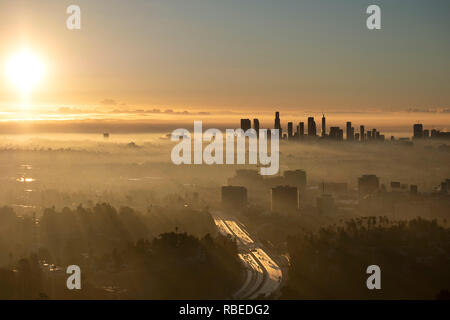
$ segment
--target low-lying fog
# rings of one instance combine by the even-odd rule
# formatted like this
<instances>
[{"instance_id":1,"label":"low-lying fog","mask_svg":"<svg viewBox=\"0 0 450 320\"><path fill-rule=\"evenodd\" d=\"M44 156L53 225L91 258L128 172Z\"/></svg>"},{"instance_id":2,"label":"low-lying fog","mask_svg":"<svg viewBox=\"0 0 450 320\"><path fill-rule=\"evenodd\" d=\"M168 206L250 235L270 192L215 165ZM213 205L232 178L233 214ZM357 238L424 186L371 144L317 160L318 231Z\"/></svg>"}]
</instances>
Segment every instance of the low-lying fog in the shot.
<instances>
[{"instance_id":1,"label":"low-lying fog","mask_svg":"<svg viewBox=\"0 0 450 320\"><path fill-rule=\"evenodd\" d=\"M196 190L203 199L220 200L220 186L227 183L227 179L233 176L237 168L246 168L254 166L220 165L174 165L170 159L171 150L176 143L171 141L166 133L113 135L108 138L95 134L9 135L2 135L0 142L0 205L10 205L19 211L37 211L41 208L51 206L62 207L100 201L105 201L117 205L127 205L141 207L166 199L168 195L183 194ZM304 143L282 141L280 145L280 174L287 169L304 169L307 173L308 184L316 185L321 182L347 182L349 189L357 188L357 178L364 174L375 174L380 177L380 183L388 185L392 180L407 184L418 184L420 192L432 191L443 179L450 178L450 153L447 148L441 147L446 141L417 143L413 146L403 146L389 142L364 144L340 142Z\"/></svg>"}]
</instances>

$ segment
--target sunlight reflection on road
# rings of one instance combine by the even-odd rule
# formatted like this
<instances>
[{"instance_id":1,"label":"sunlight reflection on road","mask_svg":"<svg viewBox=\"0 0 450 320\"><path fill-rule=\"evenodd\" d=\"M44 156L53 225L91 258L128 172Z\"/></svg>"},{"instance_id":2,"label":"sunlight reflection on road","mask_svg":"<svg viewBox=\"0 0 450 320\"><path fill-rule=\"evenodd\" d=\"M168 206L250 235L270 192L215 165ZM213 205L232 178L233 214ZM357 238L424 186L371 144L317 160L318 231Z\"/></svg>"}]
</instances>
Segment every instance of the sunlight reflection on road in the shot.
<instances>
[{"instance_id":1,"label":"sunlight reflection on road","mask_svg":"<svg viewBox=\"0 0 450 320\"><path fill-rule=\"evenodd\" d=\"M243 285L234 295L235 298L242 299L249 298L254 299L262 295L266 297L278 290L282 277L282 272L280 267L269 256L263 249L259 247L239 225L236 221L229 219L224 220L219 217L215 217L214 220L219 232L224 235L229 236L236 239L240 251L246 253L239 253L239 257L243 263L247 270L247 276Z\"/></svg>"}]
</instances>

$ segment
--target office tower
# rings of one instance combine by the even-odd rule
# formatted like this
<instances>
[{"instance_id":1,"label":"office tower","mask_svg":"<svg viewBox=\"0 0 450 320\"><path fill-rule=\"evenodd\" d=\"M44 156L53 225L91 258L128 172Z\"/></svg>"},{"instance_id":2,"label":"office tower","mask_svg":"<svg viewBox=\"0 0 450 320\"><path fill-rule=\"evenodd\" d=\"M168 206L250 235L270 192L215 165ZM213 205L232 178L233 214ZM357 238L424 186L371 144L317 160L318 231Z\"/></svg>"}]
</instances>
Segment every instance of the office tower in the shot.
<instances>
[{"instance_id":1,"label":"office tower","mask_svg":"<svg viewBox=\"0 0 450 320\"><path fill-rule=\"evenodd\" d=\"M302 187L306 186L306 172L303 170L297 169L299 170L290 170L284 171L284 181L286 185L293 186L297 187L299 189Z\"/></svg>"},{"instance_id":2,"label":"office tower","mask_svg":"<svg viewBox=\"0 0 450 320\"><path fill-rule=\"evenodd\" d=\"M281 139L282 136L282 132L281 123L280 121L279 112L276 112L275 117L274 129L278 129L279 131L279 135Z\"/></svg>"},{"instance_id":3,"label":"office tower","mask_svg":"<svg viewBox=\"0 0 450 320\"><path fill-rule=\"evenodd\" d=\"M351 122L346 122L346 138L348 141L352 140L351 137Z\"/></svg>"},{"instance_id":4,"label":"office tower","mask_svg":"<svg viewBox=\"0 0 450 320\"><path fill-rule=\"evenodd\" d=\"M423 125L421 124L414 124L413 127L413 136L415 139L424 137L423 136Z\"/></svg>"},{"instance_id":5,"label":"office tower","mask_svg":"<svg viewBox=\"0 0 450 320\"><path fill-rule=\"evenodd\" d=\"M428 129L427 130L423 130L423 137L425 138L429 138L430 137L430 133Z\"/></svg>"},{"instance_id":6,"label":"office tower","mask_svg":"<svg viewBox=\"0 0 450 320\"><path fill-rule=\"evenodd\" d=\"M316 124L314 120L314 117L309 117L308 120L308 136L316 136Z\"/></svg>"},{"instance_id":7,"label":"office tower","mask_svg":"<svg viewBox=\"0 0 450 320\"><path fill-rule=\"evenodd\" d=\"M343 140L343 129L339 129L339 140Z\"/></svg>"},{"instance_id":8,"label":"office tower","mask_svg":"<svg viewBox=\"0 0 450 320\"><path fill-rule=\"evenodd\" d=\"M355 135L355 141L359 141L360 139L360 135L361 134L357 133Z\"/></svg>"},{"instance_id":9,"label":"office tower","mask_svg":"<svg viewBox=\"0 0 450 320\"><path fill-rule=\"evenodd\" d=\"M372 130L372 139L375 140L377 136L376 133L377 132L375 128L373 129Z\"/></svg>"},{"instance_id":10,"label":"office tower","mask_svg":"<svg viewBox=\"0 0 450 320\"><path fill-rule=\"evenodd\" d=\"M326 120L324 115L323 114L322 121L322 137L325 137L326 133Z\"/></svg>"},{"instance_id":11,"label":"office tower","mask_svg":"<svg viewBox=\"0 0 450 320\"><path fill-rule=\"evenodd\" d=\"M354 138L355 136L354 127L351 127L351 139L352 141L356 138Z\"/></svg>"},{"instance_id":12,"label":"office tower","mask_svg":"<svg viewBox=\"0 0 450 320\"><path fill-rule=\"evenodd\" d=\"M332 139L336 140L340 140L340 128L338 127L330 127L329 137Z\"/></svg>"},{"instance_id":13,"label":"office tower","mask_svg":"<svg viewBox=\"0 0 450 320\"><path fill-rule=\"evenodd\" d=\"M249 119L241 119L241 129L245 132L249 129L251 129L251 120Z\"/></svg>"},{"instance_id":14,"label":"office tower","mask_svg":"<svg viewBox=\"0 0 450 320\"><path fill-rule=\"evenodd\" d=\"M293 135L293 124L292 122L288 122L288 139L292 139Z\"/></svg>"},{"instance_id":15,"label":"office tower","mask_svg":"<svg viewBox=\"0 0 450 320\"><path fill-rule=\"evenodd\" d=\"M368 131L367 134L367 140L371 140L372 136L372 132L370 131Z\"/></svg>"},{"instance_id":16,"label":"office tower","mask_svg":"<svg viewBox=\"0 0 450 320\"><path fill-rule=\"evenodd\" d=\"M260 127L259 120L255 118L254 120L253 118L253 127L256 132L256 133L259 138L259 131Z\"/></svg>"},{"instance_id":17,"label":"office tower","mask_svg":"<svg viewBox=\"0 0 450 320\"><path fill-rule=\"evenodd\" d=\"M360 197L363 197L367 195L370 195L378 191L379 187L379 178L375 175L363 175L362 177L358 178L358 183L359 193Z\"/></svg>"},{"instance_id":18,"label":"office tower","mask_svg":"<svg viewBox=\"0 0 450 320\"><path fill-rule=\"evenodd\" d=\"M334 213L335 211L335 206L333 197L329 194L322 194L321 196L317 198L317 208L320 214L324 215L328 215Z\"/></svg>"},{"instance_id":19,"label":"office tower","mask_svg":"<svg viewBox=\"0 0 450 320\"><path fill-rule=\"evenodd\" d=\"M365 129L364 125L361 125L360 128L360 140L363 141L364 141L365 135Z\"/></svg>"},{"instance_id":20,"label":"office tower","mask_svg":"<svg viewBox=\"0 0 450 320\"><path fill-rule=\"evenodd\" d=\"M222 206L225 208L238 210L242 209L246 206L247 202L247 189L242 186L222 186L221 191Z\"/></svg>"},{"instance_id":21,"label":"office tower","mask_svg":"<svg viewBox=\"0 0 450 320\"><path fill-rule=\"evenodd\" d=\"M300 138L303 138L304 134L304 122L300 122L299 124L300 132Z\"/></svg>"},{"instance_id":22,"label":"office tower","mask_svg":"<svg viewBox=\"0 0 450 320\"><path fill-rule=\"evenodd\" d=\"M299 206L298 201L298 191L296 187L284 186L278 186L271 189L271 211L274 212L285 215L293 213L297 210Z\"/></svg>"}]
</instances>

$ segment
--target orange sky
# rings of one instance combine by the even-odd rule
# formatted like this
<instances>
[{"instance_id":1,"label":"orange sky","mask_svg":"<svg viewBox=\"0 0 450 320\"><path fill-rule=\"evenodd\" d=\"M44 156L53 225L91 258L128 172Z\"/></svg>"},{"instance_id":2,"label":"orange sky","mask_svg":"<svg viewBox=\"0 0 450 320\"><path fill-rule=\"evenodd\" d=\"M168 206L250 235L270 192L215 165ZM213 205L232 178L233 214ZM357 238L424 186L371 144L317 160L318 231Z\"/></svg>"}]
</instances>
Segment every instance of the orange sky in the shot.
<instances>
[{"instance_id":1,"label":"orange sky","mask_svg":"<svg viewBox=\"0 0 450 320\"><path fill-rule=\"evenodd\" d=\"M71 1L1 1L0 61L4 62L24 45L39 56L46 65L46 75L25 103L3 76L0 85L0 103L3 112L18 112L26 108L37 118L44 117L49 108L72 108L90 114L120 110L136 115L135 110L170 109L178 111L225 113L230 112L257 114L261 112L270 115L276 108L286 113L357 112L421 110L448 110L450 106L450 69L448 32L449 28L448 3L438 1L433 10L418 1L400 7L389 1L380 1L384 13L383 30L372 32L365 28L365 6L351 1L323 1L281 2L277 7L267 0L242 2L231 1L226 3L195 1L188 4L183 1L135 1L132 5L119 1L80 1L82 12L82 31L70 31L65 28L66 10ZM440 114L435 121L447 119ZM68 112L62 112L60 117L66 117Z\"/></svg>"}]
</instances>

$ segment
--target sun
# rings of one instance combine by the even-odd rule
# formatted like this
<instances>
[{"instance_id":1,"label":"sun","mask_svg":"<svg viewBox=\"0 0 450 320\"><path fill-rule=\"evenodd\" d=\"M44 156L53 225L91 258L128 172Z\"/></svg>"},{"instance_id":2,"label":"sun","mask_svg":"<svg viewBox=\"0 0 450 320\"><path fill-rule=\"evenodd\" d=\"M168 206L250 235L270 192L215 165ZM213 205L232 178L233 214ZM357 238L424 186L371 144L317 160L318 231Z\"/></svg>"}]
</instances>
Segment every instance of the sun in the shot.
<instances>
[{"instance_id":1,"label":"sun","mask_svg":"<svg viewBox=\"0 0 450 320\"><path fill-rule=\"evenodd\" d=\"M42 62L39 57L28 50L22 50L14 55L7 61L6 66L6 75L13 86L23 94L29 94L32 90L41 80L43 76L44 72L44 66Z\"/></svg>"}]
</instances>

